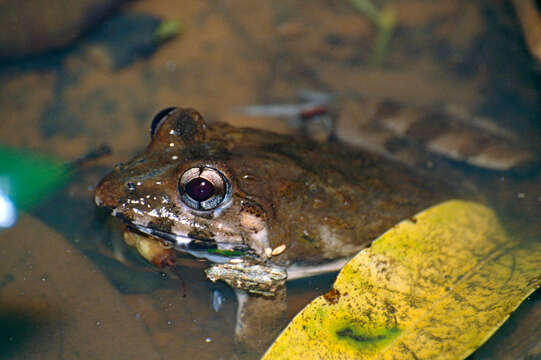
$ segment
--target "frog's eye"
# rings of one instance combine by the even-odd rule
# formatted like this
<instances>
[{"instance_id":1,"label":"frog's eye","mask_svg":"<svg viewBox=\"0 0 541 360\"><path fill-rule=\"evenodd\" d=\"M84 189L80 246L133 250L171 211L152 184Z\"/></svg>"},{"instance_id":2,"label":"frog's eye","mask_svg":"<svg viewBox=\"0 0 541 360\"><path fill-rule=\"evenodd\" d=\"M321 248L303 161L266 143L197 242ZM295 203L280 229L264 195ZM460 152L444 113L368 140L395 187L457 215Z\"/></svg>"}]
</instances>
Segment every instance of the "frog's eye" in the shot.
<instances>
[{"instance_id":1,"label":"frog's eye","mask_svg":"<svg viewBox=\"0 0 541 360\"><path fill-rule=\"evenodd\" d=\"M151 126L151 138L155 136L154 135L161 124L169 115L172 111L176 109L176 107L169 107L162 110L156 114L152 121Z\"/></svg>"},{"instance_id":2,"label":"frog's eye","mask_svg":"<svg viewBox=\"0 0 541 360\"><path fill-rule=\"evenodd\" d=\"M198 168L192 168L184 172L181 177L179 183L179 191L182 201L188 206L197 210L211 210L217 208L225 199L229 195L230 189L230 184L222 173L215 169L207 167Z\"/></svg>"}]
</instances>

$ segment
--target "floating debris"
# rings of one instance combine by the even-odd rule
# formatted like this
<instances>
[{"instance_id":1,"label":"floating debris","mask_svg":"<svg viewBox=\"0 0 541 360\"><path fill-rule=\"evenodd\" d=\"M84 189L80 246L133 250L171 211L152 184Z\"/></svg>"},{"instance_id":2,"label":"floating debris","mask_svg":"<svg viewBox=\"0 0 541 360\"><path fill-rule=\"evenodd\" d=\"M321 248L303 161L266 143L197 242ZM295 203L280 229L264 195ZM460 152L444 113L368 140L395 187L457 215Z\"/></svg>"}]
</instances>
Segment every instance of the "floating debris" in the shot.
<instances>
[{"instance_id":1,"label":"floating debris","mask_svg":"<svg viewBox=\"0 0 541 360\"><path fill-rule=\"evenodd\" d=\"M328 140L331 135L333 127L333 122L329 112L329 103L333 100L333 96L327 93L304 89L299 91L298 96L299 103L295 104L282 104L250 105L241 108L237 111L244 115L256 117L273 117L286 119L291 127L300 129L304 134L313 139L324 141Z\"/></svg>"}]
</instances>

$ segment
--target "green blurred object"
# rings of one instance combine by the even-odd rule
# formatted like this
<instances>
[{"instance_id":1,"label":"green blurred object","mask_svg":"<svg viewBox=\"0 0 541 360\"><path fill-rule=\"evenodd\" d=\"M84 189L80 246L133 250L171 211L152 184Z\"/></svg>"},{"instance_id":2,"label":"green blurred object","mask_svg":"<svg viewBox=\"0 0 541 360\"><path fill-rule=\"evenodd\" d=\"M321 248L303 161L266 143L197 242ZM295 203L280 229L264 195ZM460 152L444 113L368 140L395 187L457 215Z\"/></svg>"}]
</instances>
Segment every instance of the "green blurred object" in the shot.
<instances>
[{"instance_id":1,"label":"green blurred object","mask_svg":"<svg viewBox=\"0 0 541 360\"><path fill-rule=\"evenodd\" d=\"M380 11L374 6L370 0L351 0L351 2L355 7L358 12L364 15L377 25L379 22L380 15Z\"/></svg>"},{"instance_id":2,"label":"green blurred object","mask_svg":"<svg viewBox=\"0 0 541 360\"><path fill-rule=\"evenodd\" d=\"M54 157L40 154L28 150L9 147L0 144L0 194L7 197L18 209L26 209L41 200L66 183L70 177L72 165Z\"/></svg>"},{"instance_id":3,"label":"green blurred object","mask_svg":"<svg viewBox=\"0 0 541 360\"><path fill-rule=\"evenodd\" d=\"M372 55L370 61L371 64L378 67L382 62L387 52L392 35L396 26L396 13L394 8L388 4L380 10L374 6L370 0L351 0L351 2L358 12L364 15L376 25L378 31Z\"/></svg>"},{"instance_id":4,"label":"green blurred object","mask_svg":"<svg viewBox=\"0 0 541 360\"><path fill-rule=\"evenodd\" d=\"M182 27L180 21L174 20L163 20L160 24L154 33L154 38L156 42L160 43L170 39L182 33Z\"/></svg>"}]
</instances>

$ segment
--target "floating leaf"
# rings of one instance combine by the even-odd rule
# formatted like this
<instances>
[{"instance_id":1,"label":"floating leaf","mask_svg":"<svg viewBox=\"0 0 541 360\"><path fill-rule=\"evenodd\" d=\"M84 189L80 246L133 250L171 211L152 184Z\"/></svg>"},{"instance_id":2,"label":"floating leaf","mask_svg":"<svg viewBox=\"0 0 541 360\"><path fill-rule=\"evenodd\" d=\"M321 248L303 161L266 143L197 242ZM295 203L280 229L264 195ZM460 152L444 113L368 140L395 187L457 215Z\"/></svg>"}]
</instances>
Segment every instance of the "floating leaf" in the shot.
<instances>
[{"instance_id":1,"label":"floating leaf","mask_svg":"<svg viewBox=\"0 0 541 360\"><path fill-rule=\"evenodd\" d=\"M508 317L511 312L531 293L539 286L541 279L541 241L524 241L507 235L493 211L482 205L470 202L453 200L440 204L421 213L411 220L403 221L376 240L371 247L362 251L343 268L330 292L316 299L297 315L266 353L264 359L403 359L464 358L482 344Z\"/></svg>"},{"instance_id":2,"label":"floating leaf","mask_svg":"<svg viewBox=\"0 0 541 360\"><path fill-rule=\"evenodd\" d=\"M69 165L59 159L35 153L27 150L17 149L0 145L0 191L3 196L7 196L18 208L26 208L44 197L65 183L69 177Z\"/></svg>"}]
</instances>

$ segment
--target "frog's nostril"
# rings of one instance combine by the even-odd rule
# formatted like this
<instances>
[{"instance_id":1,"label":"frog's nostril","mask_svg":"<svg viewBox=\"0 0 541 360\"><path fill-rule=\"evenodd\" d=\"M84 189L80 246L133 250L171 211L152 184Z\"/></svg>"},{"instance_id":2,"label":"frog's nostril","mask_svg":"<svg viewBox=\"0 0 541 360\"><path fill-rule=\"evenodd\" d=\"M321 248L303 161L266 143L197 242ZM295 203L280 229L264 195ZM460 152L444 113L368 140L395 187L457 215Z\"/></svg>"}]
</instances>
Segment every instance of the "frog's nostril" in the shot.
<instances>
[{"instance_id":1,"label":"frog's nostril","mask_svg":"<svg viewBox=\"0 0 541 360\"><path fill-rule=\"evenodd\" d=\"M132 182L128 182L125 184L126 190L130 193L134 193L136 190L136 184L135 184Z\"/></svg>"}]
</instances>

